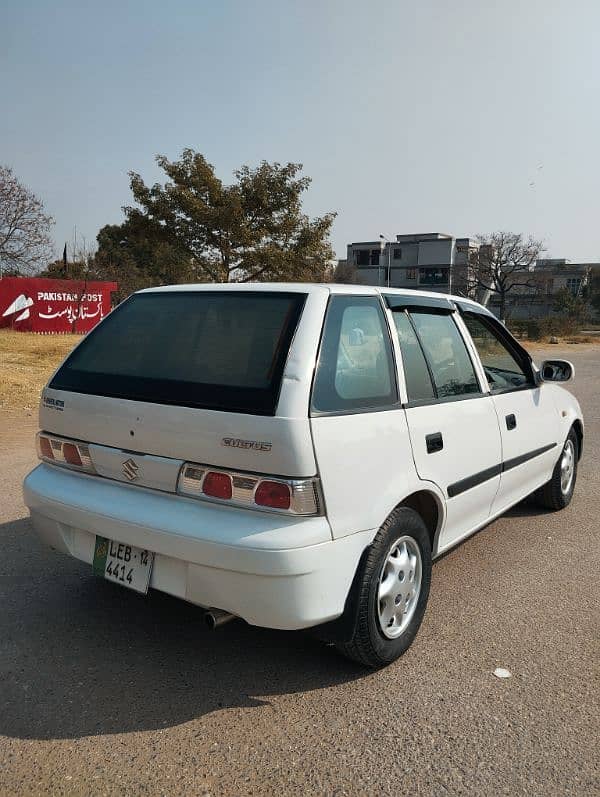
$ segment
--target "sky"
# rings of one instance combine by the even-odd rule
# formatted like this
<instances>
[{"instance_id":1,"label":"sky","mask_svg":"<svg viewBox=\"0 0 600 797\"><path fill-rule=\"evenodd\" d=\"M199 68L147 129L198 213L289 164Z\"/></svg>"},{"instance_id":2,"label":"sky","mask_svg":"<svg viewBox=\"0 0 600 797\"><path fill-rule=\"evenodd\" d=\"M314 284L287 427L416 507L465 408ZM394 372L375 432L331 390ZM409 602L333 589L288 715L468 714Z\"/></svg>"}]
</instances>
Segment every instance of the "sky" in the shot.
<instances>
[{"instance_id":1,"label":"sky","mask_svg":"<svg viewBox=\"0 0 600 797\"><path fill-rule=\"evenodd\" d=\"M261 160L301 163L313 182L305 197L304 208L311 216L337 211L331 239L339 257L345 257L346 243L416 232L442 232L462 237L504 228L544 240L546 255L580 261L600 260L599 188L600 164L600 2L596 0L361 0L144 0L61 1L5 0L0 5L0 160L40 197L56 221L54 233L58 255L74 233L90 247L102 225L122 221L121 207L131 203L128 171L138 171L148 183L162 179L154 155L176 159L185 146L202 152L225 183L241 164L257 165Z\"/></svg>"}]
</instances>

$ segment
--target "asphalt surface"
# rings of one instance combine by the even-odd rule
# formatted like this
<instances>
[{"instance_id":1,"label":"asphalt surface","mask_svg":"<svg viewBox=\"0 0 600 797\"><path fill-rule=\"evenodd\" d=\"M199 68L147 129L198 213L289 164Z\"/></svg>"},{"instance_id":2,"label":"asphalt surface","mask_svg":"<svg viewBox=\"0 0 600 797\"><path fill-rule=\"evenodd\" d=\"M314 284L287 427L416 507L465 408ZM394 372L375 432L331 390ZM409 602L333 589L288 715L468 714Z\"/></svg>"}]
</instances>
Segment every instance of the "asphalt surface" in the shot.
<instances>
[{"instance_id":1,"label":"asphalt surface","mask_svg":"<svg viewBox=\"0 0 600 797\"><path fill-rule=\"evenodd\" d=\"M401 660L376 674L361 670L306 634L265 631L235 621L213 632L205 630L199 610L156 592L145 598L92 577L89 567L44 548L33 535L21 498L20 481L35 460L32 448L35 417L23 414L2 418L0 433L0 794L303 795L456 795L600 795L600 664L600 400L600 347L568 347L578 373L571 388L582 404L587 425L584 457L573 502L567 510L553 514L522 504L436 563L426 618L414 645ZM513 677L501 681L492 674L497 666L509 668Z\"/></svg>"}]
</instances>

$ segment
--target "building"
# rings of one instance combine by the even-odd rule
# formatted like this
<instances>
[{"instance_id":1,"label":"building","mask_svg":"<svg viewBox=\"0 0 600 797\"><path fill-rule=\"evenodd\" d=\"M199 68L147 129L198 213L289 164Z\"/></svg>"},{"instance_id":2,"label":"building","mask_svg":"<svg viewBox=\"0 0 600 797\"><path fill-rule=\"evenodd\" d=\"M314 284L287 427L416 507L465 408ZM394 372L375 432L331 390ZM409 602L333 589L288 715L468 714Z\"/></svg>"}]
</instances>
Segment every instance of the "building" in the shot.
<instances>
[{"instance_id":1,"label":"building","mask_svg":"<svg viewBox=\"0 0 600 797\"><path fill-rule=\"evenodd\" d=\"M354 281L371 285L388 285L388 271L390 287L430 290L446 293L460 293L465 291L469 252L479 245L471 238L458 238L442 233L396 235L396 241L383 240L351 243L347 248L347 261L339 261L346 274L352 274Z\"/></svg>"},{"instance_id":2,"label":"building","mask_svg":"<svg viewBox=\"0 0 600 797\"><path fill-rule=\"evenodd\" d=\"M458 238L442 233L396 235L395 241L382 240L355 242L347 245L347 259L338 261L336 280L383 286L388 284L392 287L431 290L443 293L469 294L474 298L487 304L492 312L499 314L499 302L497 294L486 295L482 289L469 288L467 281L470 257L481 248L476 240L468 237ZM556 294L567 288L574 296L585 296L592 284L600 285L600 263L573 263L566 259L539 258L525 276L532 285L516 287L507 295L506 316L517 321L552 315Z\"/></svg>"},{"instance_id":3,"label":"building","mask_svg":"<svg viewBox=\"0 0 600 797\"><path fill-rule=\"evenodd\" d=\"M507 297L507 317L517 320L524 320L544 317L553 314L556 295L566 289L574 296L585 297L593 279L600 279L600 263L573 263L564 258L558 259L546 258L537 260L528 276L532 283L531 287L515 288ZM498 304L497 296L492 295L489 301L490 310L496 313Z\"/></svg>"}]
</instances>

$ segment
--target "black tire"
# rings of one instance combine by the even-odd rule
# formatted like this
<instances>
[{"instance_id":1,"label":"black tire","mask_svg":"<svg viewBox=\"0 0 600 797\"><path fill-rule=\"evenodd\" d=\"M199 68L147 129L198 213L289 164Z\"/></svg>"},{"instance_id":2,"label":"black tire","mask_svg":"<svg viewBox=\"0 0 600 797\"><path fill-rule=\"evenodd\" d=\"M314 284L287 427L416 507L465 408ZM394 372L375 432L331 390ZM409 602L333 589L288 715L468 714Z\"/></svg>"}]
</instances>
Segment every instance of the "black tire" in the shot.
<instances>
[{"instance_id":1,"label":"black tire","mask_svg":"<svg viewBox=\"0 0 600 797\"><path fill-rule=\"evenodd\" d=\"M421 624L427 604L431 579L431 543L428 531L420 515L410 508L400 507L393 512L379 530L364 559L356 581L356 598L353 602L353 633L350 641L337 643L337 647L345 656L369 668L379 668L392 662L402 655L412 643ZM381 629L378 614L378 589L383 566L395 541L402 537L410 537L418 546L421 558L421 587L411 620L401 635L393 639L386 637Z\"/></svg>"},{"instance_id":2,"label":"black tire","mask_svg":"<svg viewBox=\"0 0 600 797\"><path fill-rule=\"evenodd\" d=\"M575 486L577 475L577 469L579 452L578 447L578 436L572 427L561 450L561 453L555 465L551 479L534 493L534 499L536 503L542 507L553 511L557 511L563 509L568 506L572 498ZM561 464L566 451L569 445L572 446L573 462L573 473L569 488L565 491L562 486L561 481Z\"/></svg>"}]
</instances>

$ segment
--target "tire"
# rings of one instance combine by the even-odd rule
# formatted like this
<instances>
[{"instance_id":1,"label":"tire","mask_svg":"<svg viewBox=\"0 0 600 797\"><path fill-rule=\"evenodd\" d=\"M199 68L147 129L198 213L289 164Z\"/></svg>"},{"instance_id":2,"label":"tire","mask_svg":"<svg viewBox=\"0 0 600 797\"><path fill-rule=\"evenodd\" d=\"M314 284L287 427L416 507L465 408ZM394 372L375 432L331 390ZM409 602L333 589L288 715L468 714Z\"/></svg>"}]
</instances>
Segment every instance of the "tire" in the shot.
<instances>
[{"instance_id":1,"label":"tire","mask_svg":"<svg viewBox=\"0 0 600 797\"><path fill-rule=\"evenodd\" d=\"M537 504L552 511L558 511L568 506L572 498L577 476L578 454L578 439L574 429L572 427L564 444L559 458L554 468L551 479L534 494L534 499Z\"/></svg>"},{"instance_id":2,"label":"tire","mask_svg":"<svg viewBox=\"0 0 600 797\"><path fill-rule=\"evenodd\" d=\"M353 632L350 641L337 643L338 649L347 657L368 668L379 668L392 662L402 655L412 643L422 622L428 600L431 578L431 543L428 531L420 515L410 508L400 507L393 512L379 530L362 563L356 582L356 595L353 604ZM386 592L386 597L381 599L382 592Z\"/></svg>"}]
</instances>

